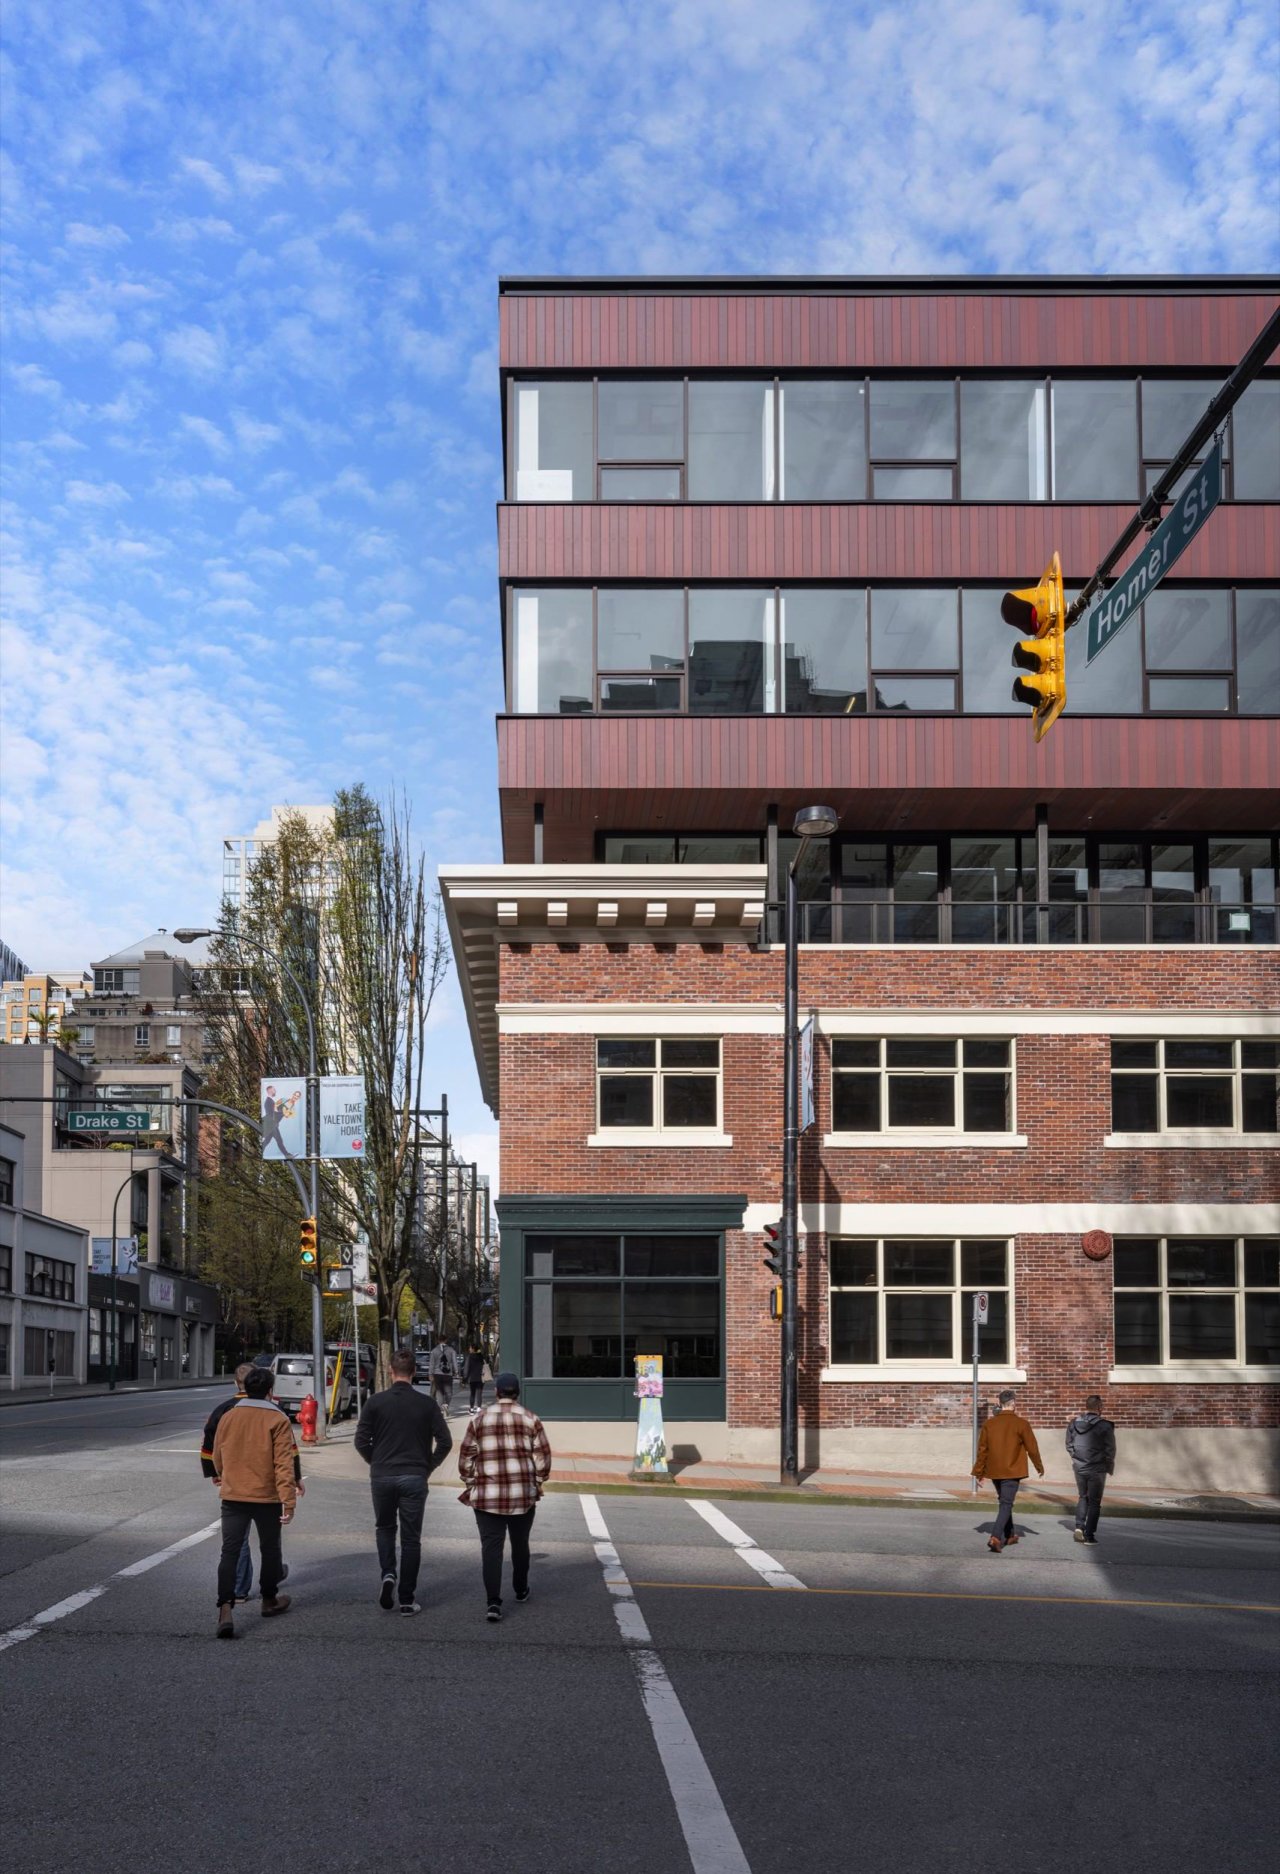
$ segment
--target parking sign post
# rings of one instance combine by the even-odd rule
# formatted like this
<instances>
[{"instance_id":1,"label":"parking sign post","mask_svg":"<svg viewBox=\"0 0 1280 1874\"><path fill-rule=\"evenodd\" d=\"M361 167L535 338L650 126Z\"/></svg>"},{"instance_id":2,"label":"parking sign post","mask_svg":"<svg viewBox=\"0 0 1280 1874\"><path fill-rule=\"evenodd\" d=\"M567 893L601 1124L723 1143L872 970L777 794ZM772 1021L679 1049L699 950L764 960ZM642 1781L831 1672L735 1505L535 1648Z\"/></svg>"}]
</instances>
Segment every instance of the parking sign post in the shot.
<instances>
[{"instance_id":1,"label":"parking sign post","mask_svg":"<svg viewBox=\"0 0 1280 1874\"><path fill-rule=\"evenodd\" d=\"M979 1390L980 1336L981 1326L987 1324L989 1317L989 1295L985 1292L975 1292L972 1299L972 1462L976 1463L979 1437ZM977 1493L980 1481L975 1477L971 1479L973 1495Z\"/></svg>"}]
</instances>

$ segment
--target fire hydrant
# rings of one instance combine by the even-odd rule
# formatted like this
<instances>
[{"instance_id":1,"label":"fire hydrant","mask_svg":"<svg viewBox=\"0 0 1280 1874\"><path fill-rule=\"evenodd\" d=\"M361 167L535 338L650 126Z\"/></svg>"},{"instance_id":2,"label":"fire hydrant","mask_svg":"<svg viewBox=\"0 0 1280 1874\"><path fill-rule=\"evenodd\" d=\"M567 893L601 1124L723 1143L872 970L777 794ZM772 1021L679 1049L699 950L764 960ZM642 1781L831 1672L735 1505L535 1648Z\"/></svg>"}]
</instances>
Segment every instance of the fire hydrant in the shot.
<instances>
[{"instance_id":1,"label":"fire hydrant","mask_svg":"<svg viewBox=\"0 0 1280 1874\"><path fill-rule=\"evenodd\" d=\"M313 1395L309 1394L302 1399L299 1409L299 1419L302 1430L302 1444L317 1444L316 1431L318 1412L317 1401Z\"/></svg>"}]
</instances>

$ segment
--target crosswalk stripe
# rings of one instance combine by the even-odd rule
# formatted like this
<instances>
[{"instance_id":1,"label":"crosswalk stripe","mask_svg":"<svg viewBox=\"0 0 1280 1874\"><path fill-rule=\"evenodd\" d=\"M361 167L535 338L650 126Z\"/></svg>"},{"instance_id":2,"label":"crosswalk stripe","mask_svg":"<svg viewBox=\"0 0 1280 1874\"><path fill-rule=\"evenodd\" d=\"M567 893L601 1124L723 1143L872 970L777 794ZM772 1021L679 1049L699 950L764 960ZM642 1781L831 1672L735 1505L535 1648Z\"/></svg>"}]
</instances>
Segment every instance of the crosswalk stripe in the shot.
<instances>
[{"instance_id":1,"label":"crosswalk stripe","mask_svg":"<svg viewBox=\"0 0 1280 1874\"><path fill-rule=\"evenodd\" d=\"M804 1589L806 1585L785 1569L769 1554L758 1547L754 1540L707 1500L687 1499L690 1508L700 1515L739 1555L741 1559L754 1569L770 1587L789 1590Z\"/></svg>"}]
</instances>

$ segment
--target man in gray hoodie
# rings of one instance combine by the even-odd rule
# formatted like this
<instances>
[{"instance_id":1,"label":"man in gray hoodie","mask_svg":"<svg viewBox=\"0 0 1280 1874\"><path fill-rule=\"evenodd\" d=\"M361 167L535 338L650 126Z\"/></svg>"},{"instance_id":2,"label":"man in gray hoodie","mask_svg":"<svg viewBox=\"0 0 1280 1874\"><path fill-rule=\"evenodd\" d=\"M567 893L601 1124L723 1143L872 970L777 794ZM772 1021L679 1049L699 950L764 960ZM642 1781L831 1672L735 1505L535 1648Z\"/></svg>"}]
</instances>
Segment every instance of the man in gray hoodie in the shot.
<instances>
[{"instance_id":1,"label":"man in gray hoodie","mask_svg":"<svg viewBox=\"0 0 1280 1874\"><path fill-rule=\"evenodd\" d=\"M1072 1463L1078 1491L1074 1535L1076 1542L1091 1544L1096 1543L1096 1532L1106 1478L1114 1472L1116 1447L1114 1423L1102 1416L1102 1398L1093 1393L1086 1400L1086 1410L1072 1419L1066 1430L1066 1447Z\"/></svg>"}]
</instances>

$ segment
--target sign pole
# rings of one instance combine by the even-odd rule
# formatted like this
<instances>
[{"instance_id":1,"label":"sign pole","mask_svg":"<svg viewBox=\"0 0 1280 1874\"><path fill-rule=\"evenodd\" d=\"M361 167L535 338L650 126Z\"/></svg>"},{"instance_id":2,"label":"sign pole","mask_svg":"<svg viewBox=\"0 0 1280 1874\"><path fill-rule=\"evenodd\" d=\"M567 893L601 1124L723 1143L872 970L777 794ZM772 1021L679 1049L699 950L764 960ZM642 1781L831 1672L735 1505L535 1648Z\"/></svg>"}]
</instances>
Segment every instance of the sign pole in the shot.
<instances>
[{"instance_id":1,"label":"sign pole","mask_svg":"<svg viewBox=\"0 0 1280 1874\"><path fill-rule=\"evenodd\" d=\"M983 1293L974 1293L972 1300L972 1454L971 1463L976 1463L979 1439L979 1382L981 1325L988 1319L988 1296ZM971 1494L978 1494L979 1480L975 1477L971 1477Z\"/></svg>"}]
</instances>

